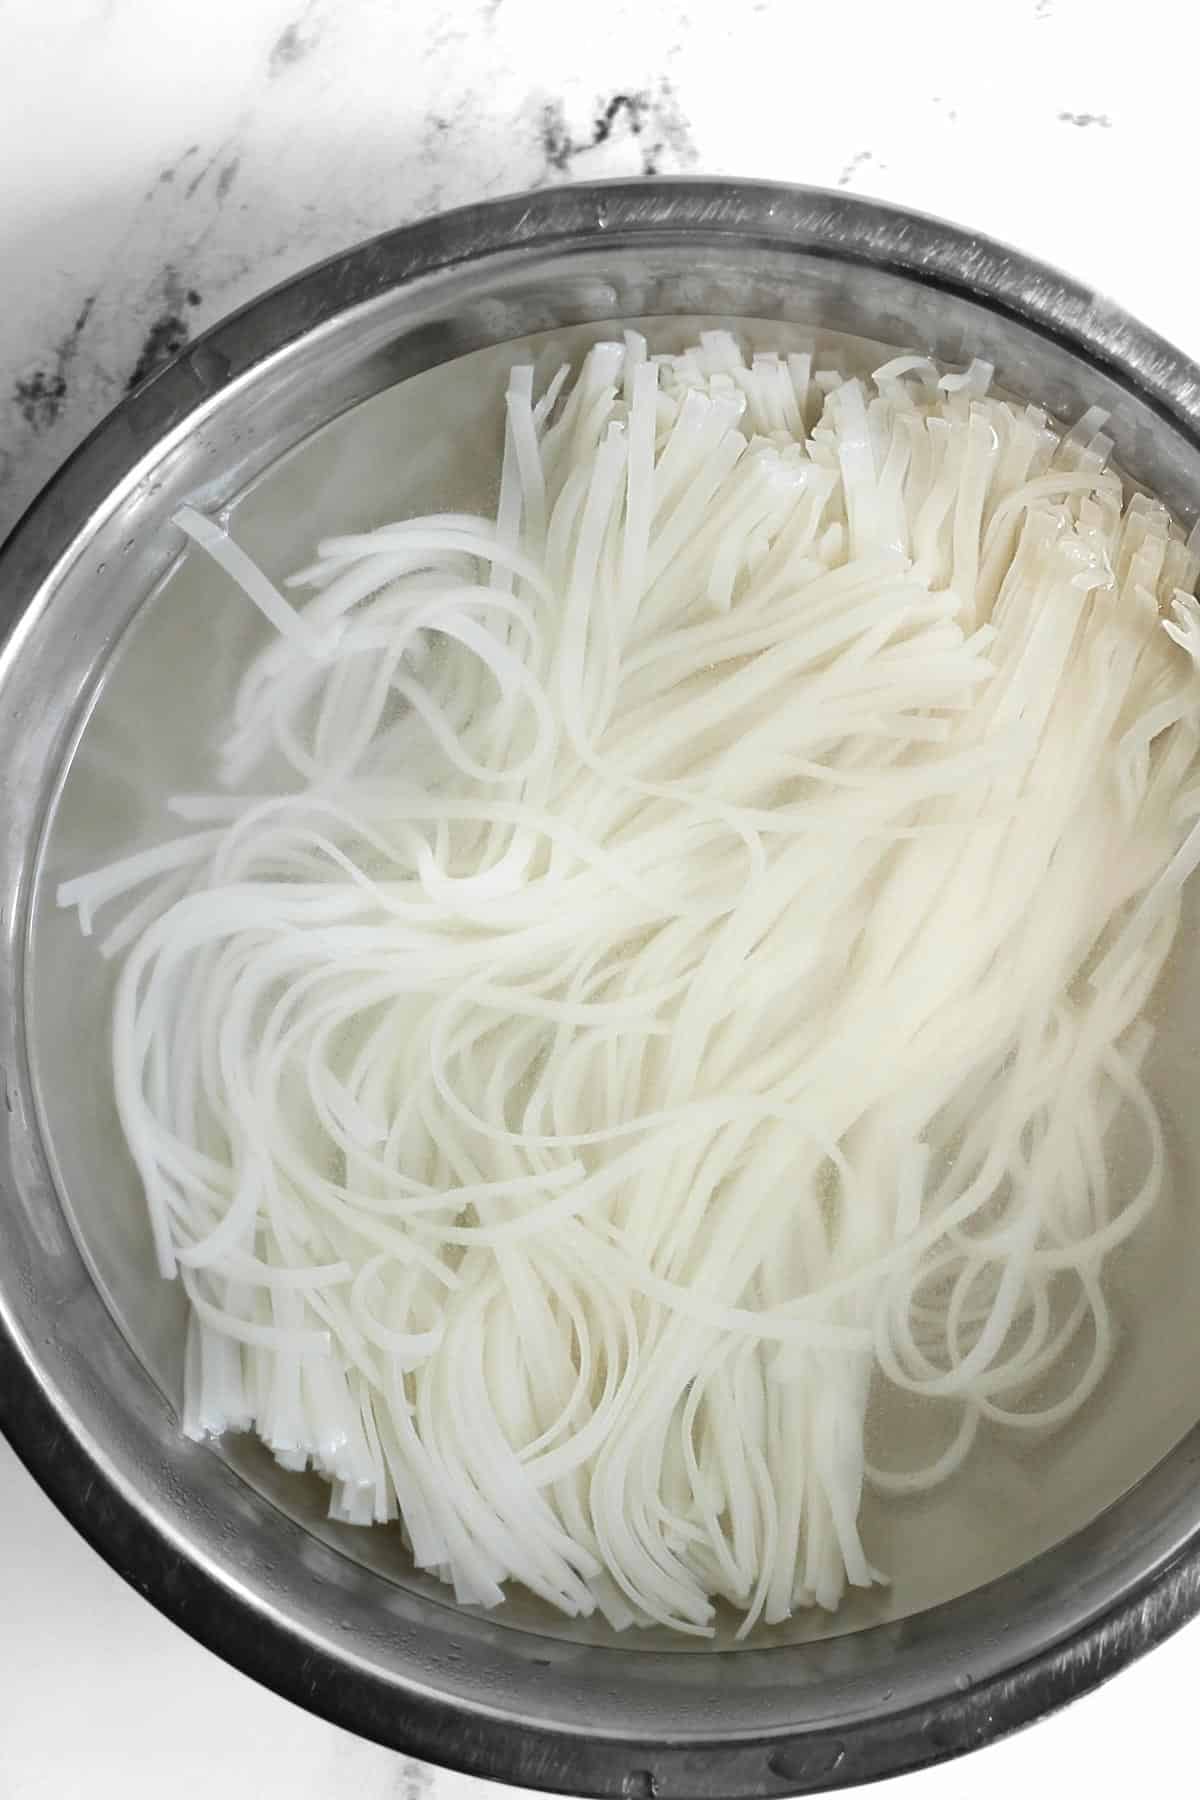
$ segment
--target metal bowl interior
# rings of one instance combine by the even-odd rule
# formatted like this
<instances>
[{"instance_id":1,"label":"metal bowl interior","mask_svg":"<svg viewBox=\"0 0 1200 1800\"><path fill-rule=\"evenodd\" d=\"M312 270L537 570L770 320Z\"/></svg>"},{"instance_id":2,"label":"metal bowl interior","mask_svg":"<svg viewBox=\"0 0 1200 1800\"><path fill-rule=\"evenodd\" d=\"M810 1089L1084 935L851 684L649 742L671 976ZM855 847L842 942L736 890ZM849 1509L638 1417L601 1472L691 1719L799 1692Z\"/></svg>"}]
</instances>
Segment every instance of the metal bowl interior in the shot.
<instances>
[{"instance_id":1,"label":"metal bowl interior","mask_svg":"<svg viewBox=\"0 0 1200 1800\"><path fill-rule=\"evenodd\" d=\"M896 1574L893 1587L829 1620L812 1614L734 1651L570 1627L521 1597L492 1618L464 1611L406 1566L394 1536L329 1524L319 1483L285 1475L249 1442L197 1447L178 1435L181 1299L156 1278L133 1175L119 1145L104 1060L110 973L52 902L56 881L161 828L165 795L203 782L212 730L256 623L180 545L169 516L184 500L234 516L239 537L273 574L284 575L322 532L434 505L487 502L504 372L519 353L601 336L606 322L640 320L661 344L719 318L766 337L815 331L994 362L1004 388L1066 417L1105 405L1125 471L1191 521L1200 491L1194 372L1164 347L1056 278L947 229L855 202L768 188L663 183L530 196L395 234L295 282L217 330L108 421L0 552L0 585L13 627L0 660L0 766L5 770L0 1254L0 1421L49 1491L110 1560L188 1628L255 1675L350 1727L424 1756L529 1785L583 1792L740 1795L841 1785L964 1749L1097 1678L1191 1609L1200 1369L1189 1344L1188 1296L1200 1274L1200 1126L1193 1123L1200 937L1190 916L1160 1006L1154 1085L1171 1137L1173 1192L1156 1226L1116 1261L1112 1291L1127 1329L1117 1367L1079 1421L1047 1447L990 1441L934 1500L868 1517L872 1553Z\"/></svg>"}]
</instances>

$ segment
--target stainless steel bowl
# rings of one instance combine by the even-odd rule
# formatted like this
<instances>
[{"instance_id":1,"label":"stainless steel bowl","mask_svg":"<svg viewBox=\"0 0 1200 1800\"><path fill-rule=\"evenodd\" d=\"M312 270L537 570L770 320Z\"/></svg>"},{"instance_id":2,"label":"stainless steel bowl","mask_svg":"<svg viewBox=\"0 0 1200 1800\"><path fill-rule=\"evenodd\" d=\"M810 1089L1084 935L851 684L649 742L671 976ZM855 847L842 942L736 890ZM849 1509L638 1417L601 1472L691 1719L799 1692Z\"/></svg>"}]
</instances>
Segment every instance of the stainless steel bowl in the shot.
<instances>
[{"instance_id":1,"label":"stainless steel bowl","mask_svg":"<svg viewBox=\"0 0 1200 1800\"><path fill-rule=\"evenodd\" d=\"M1200 498L1200 370L1099 297L1007 250L938 223L844 196L760 184L656 181L541 192L451 214L377 239L269 294L208 334L112 414L59 475L0 552L0 859L0 1424L51 1498L119 1572L185 1629L240 1668L339 1724L432 1761L538 1788L602 1795L736 1796L815 1791L897 1772L975 1747L1092 1687L1200 1607L1200 1362L1188 1341L1188 1286L1200 1273L1200 1230L1190 1221L1200 1145L1191 1102L1199 1056L1200 954L1185 956L1165 1003L1160 1080L1179 1190L1171 1233L1139 1251L1119 1279L1154 1294L1097 1409L1045 1464L997 1461L945 1514L940 1575L849 1615L833 1637L809 1619L735 1653L568 1631L517 1602L507 1617L468 1614L404 1568L391 1537L326 1524L313 1485L282 1476L250 1445L197 1447L177 1432L179 1297L155 1281L133 1189L116 1144L104 1070L104 985L93 955L44 901L63 856L120 844L194 752L229 640L166 524L180 501L237 509L246 537L269 563L284 552L264 496L281 468L315 522L363 499L349 450L366 407L396 406L408 462L370 478L410 502L450 477L424 440L474 429L511 340L616 319L715 316L835 330L954 358L972 352L994 360L1002 384L1066 417L1103 404L1125 469L1192 521ZM469 404L430 384L433 370L470 352L482 355Z\"/></svg>"}]
</instances>

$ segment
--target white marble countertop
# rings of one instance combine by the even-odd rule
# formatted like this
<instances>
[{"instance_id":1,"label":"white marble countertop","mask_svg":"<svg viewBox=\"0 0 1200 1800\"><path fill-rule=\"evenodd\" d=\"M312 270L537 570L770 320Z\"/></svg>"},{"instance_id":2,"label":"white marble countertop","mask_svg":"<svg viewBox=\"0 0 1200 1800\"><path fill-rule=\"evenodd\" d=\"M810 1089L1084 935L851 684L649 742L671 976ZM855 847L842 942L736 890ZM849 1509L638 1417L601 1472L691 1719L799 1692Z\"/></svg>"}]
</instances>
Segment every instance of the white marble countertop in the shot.
<instances>
[{"instance_id":1,"label":"white marble countertop","mask_svg":"<svg viewBox=\"0 0 1200 1800\"><path fill-rule=\"evenodd\" d=\"M474 198L571 178L696 170L839 185L941 214L1012 242L1094 284L1193 354L1200 354L1190 182L1194 165L1197 14L1168 0L942 0L738 1L707 14L696 0L612 0L596 8L550 0L210 0L200 9L154 0L0 0L0 537L66 453L134 381L224 312L304 265L386 227ZM225 1793L233 1800L409 1800L473 1787L353 1740L263 1693L188 1641L117 1580L56 1515L0 1444L0 1800ZM1200 1667L1200 1627L1193 1627L1117 1683L1031 1734L890 1788L918 1800L1052 1791L1055 1777L1085 1780L1095 1800L1124 1795L1133 1783L1175 1791L1191 1735L1188 1705Z\"/></svg>"}]
</instances>

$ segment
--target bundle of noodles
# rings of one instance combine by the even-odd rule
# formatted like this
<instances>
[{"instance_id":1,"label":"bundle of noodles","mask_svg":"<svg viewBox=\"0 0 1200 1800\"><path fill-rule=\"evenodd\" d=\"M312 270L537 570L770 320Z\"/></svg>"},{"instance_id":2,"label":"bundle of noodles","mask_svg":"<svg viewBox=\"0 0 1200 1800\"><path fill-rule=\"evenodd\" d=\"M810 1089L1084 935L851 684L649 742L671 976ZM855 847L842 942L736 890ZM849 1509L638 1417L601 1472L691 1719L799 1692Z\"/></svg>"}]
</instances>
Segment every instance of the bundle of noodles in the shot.
<instances>
[{"instance_id":1,"label":"bundle of noodles","mask_svg":"<svg viewBox=\"0 0 1200 1800\"><path fill-rule=\"evenodd\" d=\"M919 357L895 358L867 383L813 371L808 356L744 355L724 332L680 356L652 357L632 332L536 393L530 367L512 372L497 518L441 514L325 541L286 598L212 522L187 509L176 521L261 608L276 633L243 674L222 752L223 791L171 802L187 832L61 887L87 929L102 902L130 900L104 948L122 954L111 1042L119 1116L145 1191L163 1275L181 1278L191 1302L185 1429L196 1435L254 1429L285 1466L327 1475L338 1519L399 1522L417 1562L485 1606L516 1580L564 1611L707 1634L720 1596L751 1626L875 1581L857 1524L865 1481L903 1493L945 1480L969 1454L979 1421L1041 1432L1071 1417L1101 1381L1113 1349L1102 1264L1153 1207L1164 1177L1161 1129L1138 1072L1150 1036L1141 1014L1173 938L1182 882L1200 856L1200 626L1193 555L1161 505L1123 490L1095 415L1062 437L1041 412L990 396L986 366L946 375ZM945 1412L947 1451L925 1469L871 1469L863 1445L869 1395L892 1384ZM1105 1153L1117 1117L1137 1124L1145 1156L1132 1192L1116 1192Z\"/></svg>"}]
</instances>

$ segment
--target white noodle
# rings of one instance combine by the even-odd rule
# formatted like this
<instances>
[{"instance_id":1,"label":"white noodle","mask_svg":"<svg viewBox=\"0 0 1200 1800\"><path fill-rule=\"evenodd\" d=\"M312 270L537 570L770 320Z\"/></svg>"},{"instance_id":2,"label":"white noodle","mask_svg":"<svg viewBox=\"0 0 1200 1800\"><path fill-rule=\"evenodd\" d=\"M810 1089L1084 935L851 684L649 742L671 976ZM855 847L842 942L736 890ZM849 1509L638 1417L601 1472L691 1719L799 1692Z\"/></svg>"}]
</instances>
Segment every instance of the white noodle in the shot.
<instances>
[{"instance_id":1,"label":"white noodle","mask_svg":"<svg viewBox=\"0 0 1200 1800\"><path fill-rule=\"evenodd\" d=\"M1158 504L1122 494L1095 408L1060 440L1041 413L992 397L986 362L946 375L922 355L895 356L867 383L709 333L682 356L654 356L632 331L535 396L533 369L512 371L496 520L448 513L322 540L294 608L219 527L187 507L177 520L279 632L244 670L218 768L231 793L176 795L169 810L195 828L60 885L86 932L99 906L126 901L102 948L121 954L112 1037L115 1095L165 1275L181 1277L191 1303L184 1430L255 1429L287 1469L314 1466L330 1480L332 1515L357 1524L399 1519L414 1556L470 1604L495 1605L515 1579L563 1611L708 1635L721 1600L751 1627L881 1580L859 1535L863 1486L910 1495L950 1479L971 1453L978 1425L1045 1433L1072 1417L1102 1382L1114 1351L1101 1265L1154 1208L1166 1169L1162 1129L1139 1073L1149 1034L1140 1015L1173 941L1182 884L1200 862L1200 612L1187 592L1197 556ZM867 1408L894 1387L951 1418L946 1448L923 1469L867 1453ZM1105 1150L1117 1122L1138 1126L1148 1150L1134 1189L1118 1189ZM291 785L273 793L265 770L282 755Z\"/></svg>"}]
</instances>

